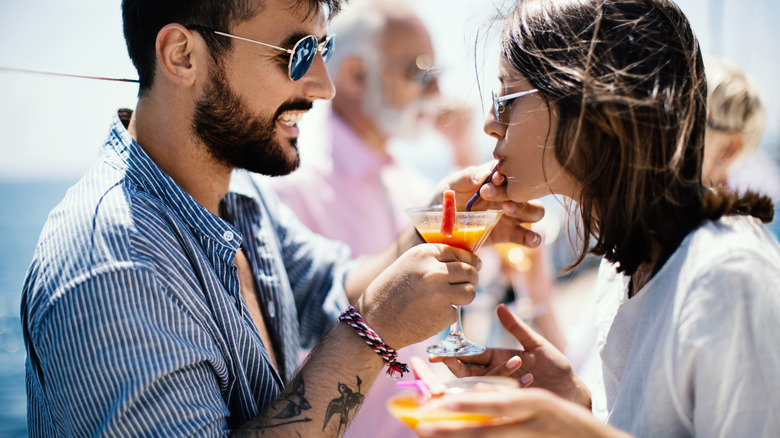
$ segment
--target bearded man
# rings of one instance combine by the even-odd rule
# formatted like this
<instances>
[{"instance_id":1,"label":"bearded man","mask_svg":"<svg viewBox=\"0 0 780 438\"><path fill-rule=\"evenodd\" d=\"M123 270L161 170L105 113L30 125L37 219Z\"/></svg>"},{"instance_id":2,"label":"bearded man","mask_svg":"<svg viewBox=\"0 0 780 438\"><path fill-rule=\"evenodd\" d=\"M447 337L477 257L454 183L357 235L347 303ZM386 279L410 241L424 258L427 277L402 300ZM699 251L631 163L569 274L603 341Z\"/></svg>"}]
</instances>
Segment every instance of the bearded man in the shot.
<instances>
[{"instance_id":1,"label":"bearded man","mask_svg":"<svg viewBox=\"0 0 780 438\"><path fill-rule=\"evenodd\" d=\"M336 324L338 315L375 331L385 345L400 348L435 334L457 318L451 304L466 304L474 298L478 259L472 254L439 245L423 244L411 228L401 234L395 246L359 264L349 260L347 247L311 233L266 187L248 177L251 171L280 176L298 167L297 122L315 100L332 98L335 90L324 65L336 42L327 32L328 17L340 8L337 0L123 0L123 19L128 52L139 73L139 98L135 111L118 111L98 161L54 209L44 227L24 285L21 312L27 355L28 424L31 436L225 436L232 432L268 436L337 436L344 427L339 415L326 415L331 402L342 398L346 387L356 395L370 387L386 362L398 367L393 357L376 355L349 324ZM299 348L318 344L305 365L297 371Z\"/></svg>"}]
</instances>

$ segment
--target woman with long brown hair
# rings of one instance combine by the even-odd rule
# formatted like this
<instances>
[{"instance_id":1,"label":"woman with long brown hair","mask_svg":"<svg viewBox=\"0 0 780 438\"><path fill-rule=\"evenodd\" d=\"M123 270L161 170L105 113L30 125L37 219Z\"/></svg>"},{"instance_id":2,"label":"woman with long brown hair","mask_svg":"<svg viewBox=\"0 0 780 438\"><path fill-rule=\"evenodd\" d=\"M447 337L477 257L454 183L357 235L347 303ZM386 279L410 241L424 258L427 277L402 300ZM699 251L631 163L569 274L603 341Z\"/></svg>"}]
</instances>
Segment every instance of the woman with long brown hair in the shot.
<instances>
[{"instance_id":1,"label":"woman with long brown hair","mask_svg":"<svg viewBox=\"0 0 780 438\"><path fill-rule=\"evenodd\" d=\"M500 162L498 175L480 193L487 201L524 201L553 193L575 201L581 217L582 238L579 261L589 252L604 256L596 286L597 323L603 380L589 389L574 375L564 355L502 307L497 311L503 324L522 344L522 350L492 349L478 357L444 359L456 375L495 374L533 375L533 385L550 390L522 389L505 398L492 395L451 400L452 409L487 411L507 416L507 424L468 429L430 426L424 434L432 436L526 436L519 432L535 432L545 436L590 436L621 435L618 429L640 436L776 436L780 434L780 350L769 335L780 330L780 246L761 224L772 220L772 203L767 197L751 192L740 195L721 189L707 189L702 183L702 161L707 115L707 89L701 53L691 26L677 6L668 0L518 0L504 22L499 65L500 90L493 96L493 108L485 123L485 131L497 140L494 156ZM596 416L576 405L591 407Z\"/></svg>"}]
</instances>

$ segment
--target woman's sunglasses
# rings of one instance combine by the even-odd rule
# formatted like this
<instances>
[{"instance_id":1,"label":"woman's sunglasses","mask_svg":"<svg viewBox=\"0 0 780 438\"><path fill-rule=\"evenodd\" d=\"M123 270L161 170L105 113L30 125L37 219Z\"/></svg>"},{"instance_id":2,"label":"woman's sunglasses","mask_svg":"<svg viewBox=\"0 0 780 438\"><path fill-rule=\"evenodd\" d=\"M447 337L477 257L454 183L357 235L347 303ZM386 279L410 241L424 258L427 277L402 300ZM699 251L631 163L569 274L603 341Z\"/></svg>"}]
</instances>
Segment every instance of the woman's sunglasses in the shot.
<instances>
[{"instance_id":1,"label":"woman's sunglasses","mask_svg":"<svg viewBox=\"0 0 780 438\"><path fill-rule=\"evenodd\" d=\"M290 55L288 66L288 75L291 80L296 81L302 78L308 71L313 61L315 54L319 51L325 63L330 58L333 52L335 39L335 35L330 35L320 44L317 38L312 35L305 36L296 43L292 49L287 49L273 45L241 37L224 32L197 25L187 25L187 29L209 32L222 36L256 44L270 48L286 52Z\"/></svg>"},{"instance_id":2,"label":"woman's sunglasses","mask_svg":"<svg viewBox=\"0 0 780 438\"><path fill-rule=\"evenodd\" d=\"M492 94L492 98L494 114L497 121L501 121L501 114L505 112L506 108L511 102L513 100L526 95L534 93L538 91L537 89L531 89L531 90L520 92L502 96L498 96L493 90Z\"/></svg>"}]
</instances>

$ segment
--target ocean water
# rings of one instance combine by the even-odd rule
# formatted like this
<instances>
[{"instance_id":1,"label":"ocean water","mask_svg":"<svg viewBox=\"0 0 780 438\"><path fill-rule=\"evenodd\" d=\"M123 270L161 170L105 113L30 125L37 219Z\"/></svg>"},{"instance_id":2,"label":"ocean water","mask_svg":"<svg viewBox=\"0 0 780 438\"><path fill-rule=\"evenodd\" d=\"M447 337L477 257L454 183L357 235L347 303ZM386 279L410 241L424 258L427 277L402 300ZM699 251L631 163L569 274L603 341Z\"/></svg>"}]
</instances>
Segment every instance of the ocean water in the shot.
<instances>
[{"instance_id":1,"label":"ocean water","mask_svg":"<svg viewBox=\"0 0 780 438\"><path fill-rule=\"evenodd\" d=\"M27 269L30 263L39 234L49 212L63 197L67 189L74 181L0 181L0 246L0 437L24 437L28 435L26 420L26 400L24 367L25 351L20 320L20 305L21 291Z\"/></svg>"}]
</instances>

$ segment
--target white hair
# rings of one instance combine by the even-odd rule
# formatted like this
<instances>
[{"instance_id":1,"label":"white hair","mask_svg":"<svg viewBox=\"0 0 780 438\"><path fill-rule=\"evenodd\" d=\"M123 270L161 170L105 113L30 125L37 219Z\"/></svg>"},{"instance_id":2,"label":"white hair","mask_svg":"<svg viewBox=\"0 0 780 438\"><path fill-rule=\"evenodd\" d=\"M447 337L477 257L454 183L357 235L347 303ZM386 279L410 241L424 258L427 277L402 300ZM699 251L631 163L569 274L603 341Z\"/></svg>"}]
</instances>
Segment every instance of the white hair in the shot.
<instances>
[{"instance_id":1,"label":"white hair","mask_svg":"<svg viewBox=\"0 0 780 438\"><path fill-rule=\"evenodd\" d=\"M332 33L336 34L336 49L328 63L328 67L333 76L337 76L345 59L352 57L358 57L368 64L375 65L382 60L378 50L381 35L387 24L389 17L400 14L410 15L415 13L404 1L396 0L361 0L354 3L349 3L342 10L331 22L330 27Z\"/></svg>"}]
</instances>

